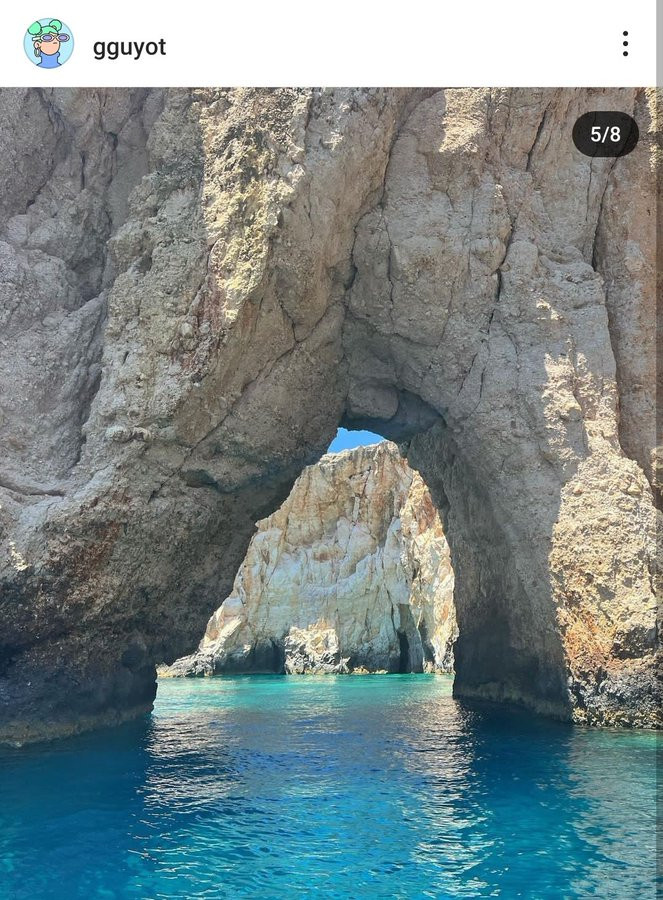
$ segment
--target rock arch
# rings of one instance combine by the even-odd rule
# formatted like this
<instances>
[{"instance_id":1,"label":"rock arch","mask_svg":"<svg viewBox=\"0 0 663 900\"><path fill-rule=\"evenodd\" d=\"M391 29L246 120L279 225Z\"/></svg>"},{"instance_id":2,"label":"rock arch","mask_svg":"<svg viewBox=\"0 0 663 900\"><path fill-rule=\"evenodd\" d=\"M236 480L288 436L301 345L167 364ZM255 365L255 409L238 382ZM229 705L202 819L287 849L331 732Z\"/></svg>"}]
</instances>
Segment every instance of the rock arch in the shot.
<instances>
[{"instance_id":1,"label":"rock arch","mask_svg":"<svg viewBox=\"0 0 663 900\"><path fill-rule=\"evenodd\" d=\"M521 702L536 710L582 722L652 725L657 711L654 681L656 614L653 592L654 301L655 245L652 96L637 90L243 90L79 91L2 91L2 152L11 163L2 174L3 386L0 522L3 540L0 655L0 735L17 740L64 733L137 714L151 705L155 662L190 652L240 563L255 521L276 509L303 466L319 457L340 422L362 425L408 444L407 458L422 473L443 515L458 583L457 694ZM644 138L631 156L617 163L581 157L570 143L569 130L577 115L597 107L634 111Z\"/></svg>"}]
</instances>

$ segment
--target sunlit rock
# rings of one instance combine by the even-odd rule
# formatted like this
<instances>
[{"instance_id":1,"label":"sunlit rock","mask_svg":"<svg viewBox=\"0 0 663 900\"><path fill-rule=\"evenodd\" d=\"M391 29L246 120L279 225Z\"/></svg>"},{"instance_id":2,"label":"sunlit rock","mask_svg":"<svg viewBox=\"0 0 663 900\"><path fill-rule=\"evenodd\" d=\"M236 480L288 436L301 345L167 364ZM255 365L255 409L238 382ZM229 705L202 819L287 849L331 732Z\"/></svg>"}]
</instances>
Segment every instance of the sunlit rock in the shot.
<instances>
[{"instance_id":1,"label":"sunlit rock","mask_svg":"<svg viewBox=\"0 0 663 900\"><path fill-rule=\"evenodd\" d=\"M454 641L457 635L453 605L453 576L448 547L438 514L419 474L412 471L393 443L384 443L328 455L302 472L285 503L273 514L259 523L229 596L211 618L197 653L161 672L167 675L196 675L234 672L343 673L355 671L452 671Z\"/></svg>"}]
</instances>

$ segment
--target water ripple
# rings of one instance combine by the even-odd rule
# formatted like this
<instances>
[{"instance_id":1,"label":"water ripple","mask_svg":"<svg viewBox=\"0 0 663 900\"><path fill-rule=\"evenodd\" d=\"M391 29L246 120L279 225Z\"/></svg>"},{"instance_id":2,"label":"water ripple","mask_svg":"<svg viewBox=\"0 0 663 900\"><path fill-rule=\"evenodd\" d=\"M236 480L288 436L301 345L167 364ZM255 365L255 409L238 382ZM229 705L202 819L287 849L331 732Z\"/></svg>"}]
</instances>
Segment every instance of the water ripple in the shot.
<instances>
[{"instance_id":1,"label":"water ripple","mask_svg":"<svg viewBox=\"0 0 663 900\"><path fill-rule=\"evenodd\" d=\"M0 896L10 898L261 898L335 898L575 897L654 898L655 773L656 737L650 733L588 730L549 722L515 712L462 705L451 698L450 679L432 676L367 676L359 678L255 677L163 681L154 714L143 722L49 746L0 753Z\"/></svg>"}]
</instances>

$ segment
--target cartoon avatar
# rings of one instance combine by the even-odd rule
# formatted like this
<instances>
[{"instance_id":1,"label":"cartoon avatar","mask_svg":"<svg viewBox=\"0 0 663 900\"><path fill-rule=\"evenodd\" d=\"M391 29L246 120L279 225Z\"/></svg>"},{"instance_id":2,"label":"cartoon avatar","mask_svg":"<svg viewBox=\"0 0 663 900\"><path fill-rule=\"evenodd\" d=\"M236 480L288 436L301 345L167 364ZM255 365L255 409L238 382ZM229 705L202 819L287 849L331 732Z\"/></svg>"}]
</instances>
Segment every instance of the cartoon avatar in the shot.
<instances>
[{"instance_id":1,"label":"cartoon avatar","mask_svg":"<svg viewBox=\"0 0 663 900\"><path fill-rule=\"evenodd\" d=\"M37 65L43 68L54 68L60 66L59 57L62 43L70 40L70 35L62 32L63 25L61 21L56 19L52 19L46 24L41 24L38 20L28 27L28 32L32 37L35 56L39 58Z\"/></svg>"}]
</instances>

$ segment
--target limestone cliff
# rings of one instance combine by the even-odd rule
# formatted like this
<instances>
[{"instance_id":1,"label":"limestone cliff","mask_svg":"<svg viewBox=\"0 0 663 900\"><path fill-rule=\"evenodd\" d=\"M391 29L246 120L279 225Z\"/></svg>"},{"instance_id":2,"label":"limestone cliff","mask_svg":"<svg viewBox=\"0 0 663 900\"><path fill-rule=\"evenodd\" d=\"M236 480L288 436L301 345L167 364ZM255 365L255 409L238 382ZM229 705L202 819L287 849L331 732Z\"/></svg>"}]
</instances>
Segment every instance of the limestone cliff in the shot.
<instances>
[{"instance_id":1,"label":"limestone cliff","mask_svg":"<svg viewBox=\"0 0 663 900\"><path fill-rule=\"evenodd\" d=\"M453 578L448 545L430 495L418 474L412 471L393 443L385 443L327 456L301 473L287 499L275 513L259 522L230 594L212 616L197 652L180 660L161 674L194 675L233 672L343 673L354 671L452 671L456 632L453 602Z\"/></svg>"},{"instance_id":2,"label":"limestone cliff","mask_svg":"<svg viewBox=\"0 0 663 900\"><path fill-rule=\"evenodd\" d=\"M149 710L155 691L155 663L192 652L220 598L228 596L257 521L278 509L302 469L320 457L340 423L351 420L404 443L442 518L456 578L455 694L513 701L575 722L656 725L660 706L655 681L657 629L654 591L657 478L654 468L656 372L655 338L656 192L659 158L655 92L641 89L218 89L155 90L15 89L0 91L0 738L23 741L113 722ZM637 118L641 141L626 159L591 159L577 152L570 137L575 118L592 109L622 109Z\"/></svg>"}]
</instances>

